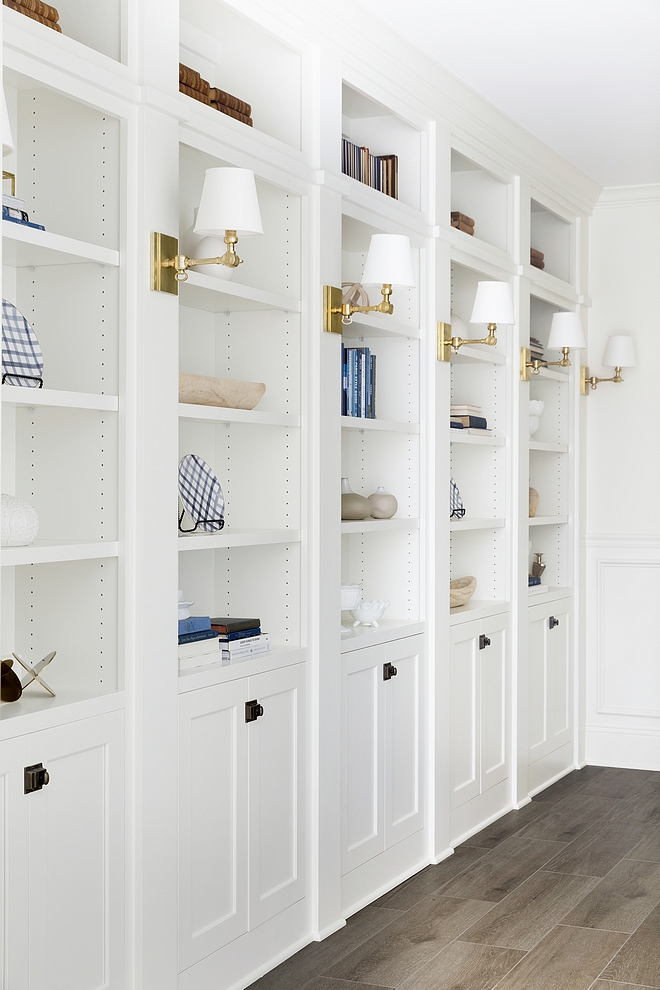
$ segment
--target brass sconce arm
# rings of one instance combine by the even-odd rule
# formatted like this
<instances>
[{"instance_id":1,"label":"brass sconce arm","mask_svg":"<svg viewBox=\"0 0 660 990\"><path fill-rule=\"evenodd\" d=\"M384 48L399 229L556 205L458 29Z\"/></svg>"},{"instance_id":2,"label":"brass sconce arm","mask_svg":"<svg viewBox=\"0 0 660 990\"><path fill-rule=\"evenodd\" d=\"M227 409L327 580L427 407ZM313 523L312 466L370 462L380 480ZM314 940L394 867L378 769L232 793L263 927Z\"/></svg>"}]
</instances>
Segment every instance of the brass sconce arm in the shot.
<instances>
[{"instance_id":1,"label":"brass sconce arm","mask_svg":"<svg viewBox=\"0 0 660 990\"><path fill-rule=\"evenodd\" d=\"M602 378L595 376L588 377L588 368L583 366L581 369L581 395L589 395L589 388L596 390L598 384L605 382L622 383L623 379L621 376L622 366L615 367L615 372L614 376L607 378Z\"/></svg>"},{"instance_id":2,"label":"brass sconce arm","mask_svg":"<svg viewBox=\"0 0 660 990\"><path fill-rule=\"evenodd\" d=\"M375 312L390 316L395 310L390 300L392 289L392 284L383 284L381 288L382 300L379 304L364 306L356 306L350 303L342 303L342 290L331 286L324 286L324 331L342 334L342 325L351 324L353 314Z\"/></svg>"},{"instance_id":3,"label":"brass sconce arm","mask_svg":"<svg viewBox=\"0 0 660 990\"><path fill-rule=\"evenodd\" d=\"M520 376L522 381L530 381L530 374L538 375L541 369L554 366L561 367L570 367L571 363L569 359L570 347L562 347L562 360L552 362L536 359L531 361L531 352L529 348L521 348L521 355Z\"/></svg>"},{"instance_id":4,"label":"brass sconce arm","mask_svg":"<svg viewBox=\"0 0 660 990\"><path fill-rule=\"evenodd\" d=\"M228 250L221 256L198 259L189 257L178 253L178 239L158 233L151 233L151 288L158 291L164 291L178 294L178 283L188 279L188 269L201 265L212 264L221 265L231 268L237 268L242 262L236 252L235 247L238 241L236 230L226 230L223 238Z\"/></svg>"},{"instance_id":5,"label":"brass sconce arm","mask_svg":"<svg viewBox=\"0 0 660 990\"><path fill-rule=\"evenodd\" d=\"M437 349L437 359L440 361L450 361L452 347L457 354L459 348L465 345L479 345L494 346L498 343L495 333L498 324L492 323L488 323L488 335L482 339L463 338L456 336L451 337L451 324L439 322L438 326Z\"/></svg>"}]
</instances>

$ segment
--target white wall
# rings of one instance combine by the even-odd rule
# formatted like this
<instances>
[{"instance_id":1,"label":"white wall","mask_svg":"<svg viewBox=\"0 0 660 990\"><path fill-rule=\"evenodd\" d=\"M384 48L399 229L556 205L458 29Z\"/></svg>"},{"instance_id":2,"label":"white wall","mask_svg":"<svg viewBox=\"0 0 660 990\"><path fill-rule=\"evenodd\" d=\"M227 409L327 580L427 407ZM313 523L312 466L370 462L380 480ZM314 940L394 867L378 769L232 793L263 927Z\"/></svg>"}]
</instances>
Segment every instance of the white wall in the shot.
<instances>
[{"instance_id":1,"label":"white wall","mask_svg":"<svg viewBox=\"0 0 660 990\"><path fill-rule=\"evenodd\" d=\"M590 232L590 287L594 304L589 317L589 373L608 377L614 373L600 364L609 334L629 331L635 339L638 367L623 371L623 385L602 384L584 400L587 406L587 575L587 654L586 757L588 763L660 769L660 640L658 633L660 587L660 186L642 186L605 189L595 210Z\"/></svg>"}]
</instances>

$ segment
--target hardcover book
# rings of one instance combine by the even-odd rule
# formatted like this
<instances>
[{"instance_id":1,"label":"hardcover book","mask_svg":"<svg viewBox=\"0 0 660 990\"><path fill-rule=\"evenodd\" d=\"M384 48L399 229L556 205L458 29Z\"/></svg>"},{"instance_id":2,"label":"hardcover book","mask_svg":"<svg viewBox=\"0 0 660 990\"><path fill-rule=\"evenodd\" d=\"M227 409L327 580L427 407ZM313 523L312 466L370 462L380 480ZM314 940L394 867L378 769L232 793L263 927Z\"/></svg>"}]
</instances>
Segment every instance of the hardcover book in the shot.
<instances>
[{"instance_id":1,"label":"hardcover book","mask_svg":"<svg viewBox=\"0 0 660 990\"><path fill-rule=\"evenodd\" d=\"M245 630L250 630L261 627L261 620L258 618L251 618L211 617L211 627L222 633L226 633L237 632Z\"/></svg>"}]
</instances>

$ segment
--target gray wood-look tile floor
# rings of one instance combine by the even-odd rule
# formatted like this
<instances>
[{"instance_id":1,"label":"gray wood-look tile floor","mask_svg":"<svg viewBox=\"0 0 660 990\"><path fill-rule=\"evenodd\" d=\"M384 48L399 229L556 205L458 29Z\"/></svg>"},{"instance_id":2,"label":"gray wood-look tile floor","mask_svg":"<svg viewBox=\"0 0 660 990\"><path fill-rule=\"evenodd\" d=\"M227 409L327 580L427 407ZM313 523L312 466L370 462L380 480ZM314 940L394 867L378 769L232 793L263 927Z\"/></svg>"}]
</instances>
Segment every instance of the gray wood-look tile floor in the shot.
<instances>
[{"instance_id":1,"label":"gray wood-look tile floor","mask_svg":"<svg viewBox=\"0 0 660 990\"><path fill-rule=\"evenodd\" d=\"M345 927L321 943L312 943L251 986L250 990L491 990L660 990L660 773L588 766L563 778L520 811L513 811L461 845L449 859L425 869L349 919Z\"/></svg>"}]
</instances>

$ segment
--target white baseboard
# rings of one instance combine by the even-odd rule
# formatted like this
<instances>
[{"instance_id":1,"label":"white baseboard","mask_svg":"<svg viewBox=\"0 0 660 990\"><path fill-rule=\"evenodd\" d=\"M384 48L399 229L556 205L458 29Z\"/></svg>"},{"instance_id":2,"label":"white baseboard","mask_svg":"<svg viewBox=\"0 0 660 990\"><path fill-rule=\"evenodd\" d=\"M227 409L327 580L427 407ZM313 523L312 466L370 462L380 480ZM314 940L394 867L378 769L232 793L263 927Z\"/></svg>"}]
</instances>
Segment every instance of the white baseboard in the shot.
<instances>
[{"instance_id":1,"label":"white baseboard","mask_svg":"<svg viewBox=\"0 0 660 990\"><path fill-rule=\"evenodd\" d=\"M588 765L619 767L660 771L660 731L631 728L618 728L595 726L588 726L586 730L586 759Z\"/></svg>"}]
</instances>

